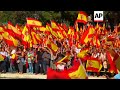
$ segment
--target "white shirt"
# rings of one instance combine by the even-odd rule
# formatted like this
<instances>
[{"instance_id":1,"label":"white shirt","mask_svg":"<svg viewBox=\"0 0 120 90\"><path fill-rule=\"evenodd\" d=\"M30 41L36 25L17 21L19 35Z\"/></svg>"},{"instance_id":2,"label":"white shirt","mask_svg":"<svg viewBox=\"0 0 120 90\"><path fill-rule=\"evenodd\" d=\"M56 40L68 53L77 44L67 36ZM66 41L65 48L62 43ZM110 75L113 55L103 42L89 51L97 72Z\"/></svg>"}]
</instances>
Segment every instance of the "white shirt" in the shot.
<instances>
[{"instance_id":1,"label":"white shirt","mask_svg":"<svg viewBox=\"0 0 120 90\"><path fill-rule=\"evenodd\" d=\"M95 58L97 58L99 55L99 53L91 55Z\"/></svg>"},{"instance_id":2,"label":"white shirt","mask_svg":"<svg viewBox=\"0 0 120 90\"><path fill-rule=\"evenodd\" d=\"M81 50L82 49L75 48L76 53L79 53Z\"/></svg>"},{"instance_id":3,"label":"white shirt","mask_svg":"<svg viewBox=\"0 0 120 90\"><path fill-rule=\"evenodd\" d=\"M11 53L11 54L15 54L16 52L16 50L14 48Z\"/></svg>"},{"instance_id":4,"label":"white shirt","mask_svg":"<svg viewBox=\"0 0 120 90\"><path fill-rule=\"evenodd\" d=\"M58 69L63 70L64 70L65 65L62 65L58 64L57 67Z\"/></svg>"},{"instance_id":5,"label":"white shirt","mask_svg":"<svg viewBox=\"0 0 120 90\"><path fill-rule=\"evenodd\" d=\"M8 56L8 53L4 51L5 52L0 52L0 54L4 56Z\"/></svg>"},{"instance_id":6,"label":"white shirt","mask_svg":"<svg viewBox=\"0 0 120 90\"><path fill-rule=\"evenodd\" d=\"M100 56L100 60L104 61L106 58L106 54L101 53Z\"/></svg>"}]
</instances>

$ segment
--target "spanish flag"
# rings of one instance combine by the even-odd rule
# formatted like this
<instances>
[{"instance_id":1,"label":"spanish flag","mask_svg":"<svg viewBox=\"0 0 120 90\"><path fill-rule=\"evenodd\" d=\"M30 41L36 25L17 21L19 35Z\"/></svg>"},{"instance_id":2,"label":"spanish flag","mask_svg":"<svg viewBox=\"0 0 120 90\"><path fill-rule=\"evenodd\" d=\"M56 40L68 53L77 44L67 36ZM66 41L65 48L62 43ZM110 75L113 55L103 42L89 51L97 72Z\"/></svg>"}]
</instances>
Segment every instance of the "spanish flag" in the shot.
<instances>
[{"instance_id":1,"label":"spanish flag","mask_svg":"<svg viewBox=\"0 0 120 90\"><path fill-rule=\"evenodd\" d=\"M89 40L90 42L92 38L89 37L89 36L94 34L95 33L95 29L93 27L89 26L87 30L85 31L81 37L80 42L83 44L85 44L89 42Z\"/></svg>"},{"instance_id":2,"label":"spanish flag","mask_svg":"<svg viewBox=\"0 0 120 90\"><path fill-rule=\"evenodd\" d=\"M64 38L61 32L57 32L59 38L62 39Z\"/></svg>"},{"instance_id":3,"label":"spanish flag","mask_svg":"<svg viewBox=\"0 0 120 90\"><path fill-rule=\"evenodd\" d=\"M22 26L20 26L17 24L16 23L15 27L18 31L22 33Z\"/></svg>"},{"instance_id":4,"label":"spanish flag","mask_svg":"<svg viewBox=\"0 0 120 90\"><path fill-rule=\"evenodd\" d=\"M46 43L49 48L53 51L56 52L58 50L58 46L51 41L49 40L47 40Z\"/></svg>"},{"instance_id":5,"label":"spanish flag","mask_svg":"<svg viewBox=\"0 0 120 90\"><path fill-rule=\"evenodd\" d=\"M46 27L47 31L48 29L54 37L58 38L58 34L54 31L53 30L49 24L47 24Z\"/></svg>"},{"instance_id":6,"label":"spanish flag","mask_svg":"<svg viewBox=\"0 0 120 90\"><path fill-rule=\"evenodd\" d=\"M0 54L0 63L2 60L3 62L5 58L6 57Z\"/></svg>"},{"instance_id":7,"label":"spanish flag","mask_svg":"<svg viewBox=\"0 0 120 90\"><path fill-rule=\"evenodd\" d=\"M116 74L117 70L117 69L113 60L114 60L114 56L113 58L109 51L107 51L106 54L108 61L110 65L109 71L111 72L109 73L114 73L115 72Z\"/></svg>"},{"instance_id":8,"label":"spanish flag","mask_svg":"<svg viewBox=\"0 0 120 90\"><path fill-rule=\"evenodd\" d=\"M76 70L68 74L71 79L87 79L88 77L85 69L83 65L81 63Z\"/></svg>"},{"instance_id":9,"label":"spanish flag","mask_svg":"<svg viewBox=\"0 0 120 90\"><path fill-rule=\"evenodd\" d=\"M59 28L56 22L52 21L51 22L51 26L54 31L58 31L59 29Z\"/></svg>"},{"instance_id":10,"label":"spanish flag","mask_svg":"<svg viewBox=\"0 0 120 90\"><path fill-rule=\"evenodd\" d=\"M62 33L63 37L66 38L67 36L67 34L64 28L60 25L58 25L61 33Z\"/></svg>"},{"instance_id":11,"label":"spanish flag","mask_svg":"<svg viewBox=\"0 0 120 90\"><path fill-rule=\"evenodd\" d=\"M74 35L74 28L70 26L68 31L68 35Z\"/></svg>"},{"instance_id":12,"label":"spanish flag","mask_svg":"<svg viewBox=\"0 0 120 90\"><path fill-rule=\"evenodd\" d=\"M90 57L87 61L86 68L87 71L95 72L99 72L101 69L102 68L102 64L100 60L96 58L91 57L91 59Z\"/></svg>"},{"instance_id":13,"label":"spanish flag","mask_svg":"<svg viewBox=\"0 0 120 90\"><path fill-rule=\"evenodd\" d=\"M10 46L17 46L18 45L18 41L12 36L8 34L10 33L7 32L3 32L5 33L2 33L2 35L6 43Z\"/></svg>"},{"instance_id":14,"label":"spanish flag","mask_svg":"<svg viewBox=\"0 0 120 90\"><path fill-rule=\"evenodd\" d=\"M82 50L77 54L78 59L79 58L84 58L85 56L85 54L86 56L89 49L87 48Z\"/></svg>"},{"instance_id":15,"label":"spanish flag","mask_svg":"<svg viewBox=\"0 0 120 90\"><path fill-rule=\"evenodd\" d=\"M77 22L81 23L86 24L88 20L87 21L88 16L84 11L80 11L77 18L76 22L79 23Z\"/></svg>"},{"instance_id":16,"label":"spanish flag","mask_svg":"<svg viewBox=\"0 0 120 90\"><path fill-rule=\"evenodd\" d=\"M0 32L4 32L4 27L2 26L0 26Z\"/></svg>"},{"instance_id":17,"label":"spanish flag","mask_svg":"<svg viewBox=\"0 0 120 90\"><path fill-rule=\"evenodd\" d=\"M22 31L22 38L21 36L22 40L22 43L23 45L28 47L31 40L31 36L29 34L29 30L27 26L28 25L25 25Z\"/></svg>"},{"instance_id":18,"label":"spanish flag","mask_svg":"<svg viewBox=\"0 0 120 90\"><path fill-rule=\"evenodd\" d=\"M11 22L8 22L8 29L11 29L15 34L17 36L21 37L21 33L17 28L13 26Z\"/></svg>"},{"instance_id":19,"label":"spanish flag","mask_svg":"<svg viewBox=\"0 0 120 90\"><path fill-rule=\"evenodd\" d=\"M39 29L38 30L42 31L40 32L45 32L47 29L43 26L38 27Z\"/></svg>"},{"instance_id":20,"label":"spanish flag","mask_svg":"<svg viewBox=\"0 0 120 90\"><path fill-rule=\"evenodd\" d=\"M33 18L26 18L27 20L27 25L34 26L42 26L42 22L39 21Z\"/></svg>"},{"instance_id":21,"label":"spanish flag","mask_svg":"<svg viewBox=\"0 0 120 90\"><path fill-rule=\"evenodd\" d=\"M33 43L33 45L34 45L38 44L40 39L39 38L35 32L33 30L31 33L31 39Z\"/></svg>"},{"instance_id":22,"label":"spanish flag","mask_svg":"<svg viewBox=\"0 0 120 90\"><path fill-rule=\"evenodd\" d=\"M84 66L82 64L81 65L79 61L76 61L71 68L70 68L66 70L64 70L60 72L53 70L50 68L48 68L47 73L47 79L87 79L88 77L85 70Z\"/></svg>"},{"instance_id":23,"label":"spanish flag","mask_svg":"<svg viewBox=\"0 0 120 90\"><path fill-rule=\"evenodd\" d=\"M98 38L98 35L96 34L94 34L93 38L91 42L92 42L93 46L96 46L98 49L100 46L100 42Z\"/></svg>"}]
</instances>

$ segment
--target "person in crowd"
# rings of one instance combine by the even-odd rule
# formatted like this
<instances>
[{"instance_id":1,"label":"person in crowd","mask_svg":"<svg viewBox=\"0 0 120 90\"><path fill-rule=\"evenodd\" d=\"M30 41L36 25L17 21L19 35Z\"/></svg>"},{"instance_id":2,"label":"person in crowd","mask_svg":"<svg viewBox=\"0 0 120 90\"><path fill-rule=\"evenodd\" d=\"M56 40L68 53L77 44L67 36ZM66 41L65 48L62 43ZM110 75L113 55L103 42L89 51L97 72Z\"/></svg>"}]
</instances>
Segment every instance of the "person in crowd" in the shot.
<instances>
[{"instance_id":1,"label":"person in crowd","mask_svg":"<svg viewBox=\"0 0 120 90\"><path fill-rule=\"evenodd\" d=\"M56 58L57 58L58 53L60 53L60 47L57 52L52 51L48 46L48 50L50 51L48 51L51 56L50 65L51 68L55 70L56 68L55 62L54 64Z\"/></svg>"},{"instance_id":2,"label":"person in crowd","mask_svg":"<svg viewBox=\"0 0 120 90\"><path fill-rule=\"evenodd\" d=\"M5 61L6 61L6 72L9 72L10 64L10 48L7 46L5 50L7 53Z\"/></svg>"},{"instance_id":3,"label":"person in crowd","mask_svg":"<svg viewBox=\"0 0 120 90\"><path fill-rule=\"evenodd\" d=\"M62 62L58 64L57 67L57 71L61 71L65 70L65 67L66 63Z\"/></svg>"},{"instance_id":4,"label":"person in crowd","mask_svg":"<svg viewBox=\"0 0 120 90\"><path fill-rule=\"evenodd\" d=\"M104 75L107 75L108 68L108 64L107 60L104 60L103 63L104 73L105 71Z\"/></svg>"},{"instance_id":5,"label":"person in crowd","mask_svg":"<svg viewBox=\"0 0 120 90\"><path fill-rule=\"evenodd\" d=\"M39 68L40 70L40 74L43 74L43 62L42 64L43 60L42 56L43 54L43 48L39 47L40 48L37 48L36 56L35 65L35 74L38 74L39 72Z\"/></svg>"},{"instance_id":6,"label":"person in crowd","mask_svg":"<svg viewBox=\"0 0 120 90\"><path fill-rule=\"evenodd\" d=\"M23 69L24 59L24 50L23 52L22 48L19 47L17 52L16 52L18 59L17 58L18 70L21 75L23 73Z\"/></svg>"},{"instance_id":7,"label":"person in crowd","mask_svg":"<svg viewBox=\"0 0 120 90\"><path fill-rule=\"evenodd\" d=\"M16 71L15 64L17 57L16 53L16 49L15 48L11 51L10 56L10 72L15 72Z\"/></svg>"},{"instance_id":8,"label":"person in crowd","mask_svg":"<svg viewBox=\"0 0 120 90\"><path fill-rule=\"evenodd\" d=\"M0 54L4 56L5 57L3 62L2 60L1 62L1 66L2 72L6 73L6 56L8 55L6 51L5 52L5 48L2 48Z\"/></svg>"},{"instance_id":9,"label":"person in crowd","mask_svg":"<svg viewBox=\"0 0 120 90\"><path fill-rule=\"evenodd\" d=\"M29 73L33 73L33 65L34 53L31 48L30 48L27 53L28 66Z\"/></svg>"},{"instance_id":10,"label":"person in crowd","mask_svg":"<svg viewBox=\"0 0 120 90\"><path fill-rule=\"evenodd\" d=\"M43 62L43 66L44 76L47 72L47 68L49 65L49 64L51 58L49 53L48 50L44 49L42 57L43 61L42 64Z\"/></svg>"}]
</instances>

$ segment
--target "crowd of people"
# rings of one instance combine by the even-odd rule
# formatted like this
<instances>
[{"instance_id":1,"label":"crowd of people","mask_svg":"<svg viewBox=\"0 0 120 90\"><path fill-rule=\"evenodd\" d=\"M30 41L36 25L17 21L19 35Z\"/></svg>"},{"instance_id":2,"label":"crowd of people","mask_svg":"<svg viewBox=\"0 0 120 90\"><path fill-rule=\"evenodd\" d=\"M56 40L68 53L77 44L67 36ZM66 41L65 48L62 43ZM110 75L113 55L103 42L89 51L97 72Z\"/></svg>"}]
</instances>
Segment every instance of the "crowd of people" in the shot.
<instances>
[{"instance_id":1,"label":"crowd of people","mask_svg":"<svg viewBox=\"0 0 120 90\"><path fill-rule=\"evenodd\" d=\"M91 57L97 58L101 61L102 65L102 67L101 71L105 71L104 75L108 75L107 74L108 71L109 73L110 63L106 54L106 52L108 49L112 49L114 51L119 54L120 50L120 40L119 29L119 25L115 26L113 31L109 30L111 29L106 29L103 25L98 27L97 26L97 25L93 26L93 25L89 23L85 25L84 25L81 27L79 27L79 39L75 39L77 38L77 36L73 36L73 38L68 37L70 36L60 39L62 38L56 38L52 35L42 34L42 37L43 43L38 44L31 47L29 47L22 45L18 45L17 47L11 46L9 46L2 38L0 41L0 54L4 56L4 60L2 61L0 61L0 72L4 73L9 72L13 73L16 72L21 73L19 74L28 73L34 74L32 73L39 74L47 74L47 67L49 67L55 70L61 70L59 71L72 67L73 63L73 62L76 58L77 60L81 59L82 62L85 68L86 68L86 66L87 60L83 60L77 56L82 50L87 48L88 50L87 55ZM95 44L95 45L93 44L94 42L90 42L89 40L87 43L83 44L79 41L84 38L81 38L84 33L90 26L95 28L96 29L95 33L97 33L97 37L98 36L96 40L99 40L100 43L97 43L100 45ZM57 45L58 48L59 49L54 52L51 48L46 45L45 40L47 41L46 39L52 40L54 44ZM71 56L67 62L62 62L58 64L56 64L59 60L63 59L68 54ZM92 41L94 36L90 37ZM93 74L90 72L88 72L88 74ZM98 75L98 73L94 73L93 71L93 73ZM112 37L113 38L108 38L108 37Z\"/></svg>"},{"instance_id":2,"label":"crowd of people","mask_svg":"<svg viewBox=\"0 0 120 90\"><path fill-rule=\"evenodd\" d=\"M18 72L22 74L23 73L32 73L39 74L37 73L46 74L47 72L47 67L50 67L54 69L60 68L58 69L64 70L65 66L67 68L71 66L72 66L72 62L77 55L82 49L87 48L90 46L87 44L84 46L82 46L76 47L76 41L75 39L72 46L70 46L69 42L69 38L66 38L62 40L60 39L54 39L54 43L59 47L58 51L55 53L53 53L51 49L43 44L44 45L35 45L35 46L30 48L26 48L23 46L22 45L17 47L10 47L3 41L5 40L1 40L0 47L0 54L4 55L5 56L5 60L0 62L0 72L5 72L3 73L10 72ZM100 37L101 45L99 48L94 47L94 46L89 48L89 50L88 54L96 58L98 58L102 61L103 65L103 67L106 73L108 70L108 61L106 55L105 49L106 51L106 49L103 43L102 43L105 37L103 36ZM116 39L112 45L110 47L114 49L117 52L119 52L119 45L117 47L113 47L114 44L119 44L118 40L119 40L119 35L113 32L110 32L106 34L106 36L110 35L114 35L114 36ZM55 62L56 62L62 59L67 53L70 53L71 55L71 60L69 62L65 63L60 63L60 64L56 66Z\"/></svg>"}]
</instances>

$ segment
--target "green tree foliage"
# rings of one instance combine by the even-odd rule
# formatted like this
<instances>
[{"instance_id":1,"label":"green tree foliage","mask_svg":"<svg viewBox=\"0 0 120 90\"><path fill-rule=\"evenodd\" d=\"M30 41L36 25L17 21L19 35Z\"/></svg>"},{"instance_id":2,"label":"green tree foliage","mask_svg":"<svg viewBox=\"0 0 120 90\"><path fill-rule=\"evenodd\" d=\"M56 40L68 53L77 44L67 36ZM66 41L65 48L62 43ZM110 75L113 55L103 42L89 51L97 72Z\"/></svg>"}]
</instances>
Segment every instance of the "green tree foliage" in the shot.
<instances>
[{"instance_id":1,"label":"green tree foliage","mask_svg":"<svg viewBox=\"0 0 120 90\"><path fill-rule=\"evenodd\" d=\"M78 11L0 11L0 23L8 23L6 22L10 21L14 24L18 23L21 24L25 24L26 22L26 17L27 17L35 18L39 20L44 24L42 25L46 25L47 22L50 23L50 20L53 20L58 23L66 23L69 27L69 25L73 26L76 19L77 19ZM114 19L114 23L118 22L119 21L120 21L119 15L120 17L120 11L115 11L117 12L111 11L104 11L104 16L107 20L108 17L112 19ZM89 11L85 12L89 14L87 15L92 14L93 16L93 11Z\"/></svg>"}]
</instances>

